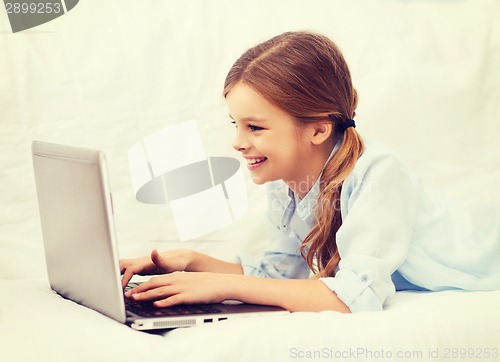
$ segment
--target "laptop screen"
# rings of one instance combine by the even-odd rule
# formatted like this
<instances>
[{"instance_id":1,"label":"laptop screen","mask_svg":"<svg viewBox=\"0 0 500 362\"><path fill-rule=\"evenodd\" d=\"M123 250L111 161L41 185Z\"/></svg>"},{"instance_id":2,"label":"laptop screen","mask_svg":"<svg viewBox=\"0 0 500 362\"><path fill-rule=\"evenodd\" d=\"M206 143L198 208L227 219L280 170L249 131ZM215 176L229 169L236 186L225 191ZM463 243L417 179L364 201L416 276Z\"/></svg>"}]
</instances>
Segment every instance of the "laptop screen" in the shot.
<instances>
[{"instance_id":1,"label":"laptop screen","mask_svg":"<svg viewBox=\"0 0 500 362\"><path fill-rule=\"evenodd\" d=\"M125 311L118 264L110 192L105 158L103 152L36 141L32 145L33 162L43 239L49 281L52 289L67 298L100 312L121 322L125 322Z\"/></svg>"}]
</instances>

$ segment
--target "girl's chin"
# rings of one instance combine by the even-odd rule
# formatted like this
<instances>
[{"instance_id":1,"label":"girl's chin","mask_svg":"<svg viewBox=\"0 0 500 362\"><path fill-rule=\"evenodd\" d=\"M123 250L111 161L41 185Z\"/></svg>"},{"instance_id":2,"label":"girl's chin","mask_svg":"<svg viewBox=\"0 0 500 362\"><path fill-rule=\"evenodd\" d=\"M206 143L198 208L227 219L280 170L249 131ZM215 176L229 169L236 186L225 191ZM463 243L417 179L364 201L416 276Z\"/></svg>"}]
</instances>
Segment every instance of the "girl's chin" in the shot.
<instances>
[{"instance_id":1,"label":"girl's chin","mask_svg":"<svg viewBox=\"0 0 500 362\"><path fill-rule=\"evenodd\" d=\"M266 183L270 181L268 181L260 178L252 177L252 180L255 184L260 185L261 185Z\"/></svg>"},{"instance_id":2,"label":"girl's chin","mask_svg":"<svg viewBox=\"0 0 500 362\"><path fill-rule=\"evenodd\" d=\"M251 177L253 182L258 185L261 185L270 182L278 180L280 178L272 178L264 177L251 173Z\"/></svg>"}]
</instances>

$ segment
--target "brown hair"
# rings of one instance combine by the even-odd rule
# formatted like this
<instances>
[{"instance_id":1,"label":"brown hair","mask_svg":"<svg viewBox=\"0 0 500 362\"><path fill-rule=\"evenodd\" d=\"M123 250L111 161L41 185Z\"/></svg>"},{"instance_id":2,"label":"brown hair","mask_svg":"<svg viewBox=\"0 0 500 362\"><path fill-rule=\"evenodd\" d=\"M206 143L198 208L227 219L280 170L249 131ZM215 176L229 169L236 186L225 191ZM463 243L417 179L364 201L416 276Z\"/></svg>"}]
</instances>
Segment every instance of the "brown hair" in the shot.
<instances>
[{"instance_id":1,"label":"brown hair","mask_svg":"<svg viewBox=\"0 0 500 362\"><path fill-rule=\"evenodd\" d=\"M332 122L334 131L332 136L343 136L341 146L329 161L322 172L320 183L320 193L315 210L316 223L301 245L301 252L309 266L318 276L333 276L340 259L336 241L336 234L342 223L340 208L340 193L342 184L353 168L363 149L362 139L353 127L346 129L342 135L337 131L339 123L354 118L357 104L357 94L352 84L350 72L342 54L334 43L326 36L308 32L287 32L272 38L246 51L234 64L227 75L224 86L224 97L238 82L243 82L272 103L292 116L298 125L308 123L328 120Z\"/></svg>"}]
</instances>

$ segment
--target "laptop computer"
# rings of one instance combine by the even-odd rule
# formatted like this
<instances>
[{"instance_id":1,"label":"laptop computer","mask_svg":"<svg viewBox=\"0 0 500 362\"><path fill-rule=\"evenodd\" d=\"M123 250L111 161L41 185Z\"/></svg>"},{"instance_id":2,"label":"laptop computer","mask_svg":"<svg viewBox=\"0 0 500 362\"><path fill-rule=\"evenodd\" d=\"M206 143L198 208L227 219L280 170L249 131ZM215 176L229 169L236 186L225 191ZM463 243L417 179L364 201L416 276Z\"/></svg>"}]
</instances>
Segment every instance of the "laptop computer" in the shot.
<instances>
[{"instance_id":1,"label":"laptop computer","mask_svg":"<svg viewBox=\"0 0 500 362\"><path fill-rule=\"evenodd\" d=\"M230 318L271 313L288 313L288 311L277 307L249 304L231 301L215 304L183 305L166 308L153 307L152 302L134 302L123 295L113 216L113 203L110 189L105 154L101 151L38 141L34 141L32 145L33 164L48 277L51 288L62 296L99 312L131 327L138 330L168 329L216 322Z\"/></svg>"}]
</instances>

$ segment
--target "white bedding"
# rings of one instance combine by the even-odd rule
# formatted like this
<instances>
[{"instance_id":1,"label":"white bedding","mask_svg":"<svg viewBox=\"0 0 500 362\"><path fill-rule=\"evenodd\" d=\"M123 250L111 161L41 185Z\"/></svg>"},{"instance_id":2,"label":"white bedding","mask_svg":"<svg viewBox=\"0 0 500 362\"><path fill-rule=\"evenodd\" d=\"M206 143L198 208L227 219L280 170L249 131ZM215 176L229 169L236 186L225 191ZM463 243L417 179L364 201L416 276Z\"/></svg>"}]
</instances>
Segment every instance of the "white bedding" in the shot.
<instances>
[{"instance_id":1,"label":"white bedding","mask_svg":"<svg viewBox=\"0 0 500 362\"><path fill-rule=\"evenodd\" d=\"M469 207L486 202L500 203L500 147L497 139L500 131L500 2L495 0L431 1L378 0L246 1L166 1L86 0L62 17L32 29L12 35L6 12L0 7L0 361L281 361L340 360L463 360L500 361L500 292L467 293L456 291L436 293L399 293L387 303L383 312L343 315L332 312L291 314L286 316L238 320L169 332L164 336L133 331L99 314L56 296L48 288L30 153L32 139L103 149L108 157L121 257L141 255L153 248L191 247L231 261L241 249L256 251L265 243L267 234L263 222L263 190L253 185L245 174L250 208L241 220L200 240L185 243L173 242L178 236L168 205L144 205L135 200L129 174L127 152L140 139L164 127L188 119L197 119L205 151L212 156L238 157L231 147L233 132L221 94L222 83L231 64L247 47L287 30L316 30L331 36L343 50L360 97L356 120L360 134L387 143L418 172L426 186L442 190Z\"/></svg>"},{"instance_id":2,"label":"white bedding","mask_svg":"<svg viewBox=\"0 0 500 362\"><path fill-rule=\"evenodd\" d=\"M378 360L499 360L500 316L497 309L500 304L500 292L467 293L459 291L432 293L401 292L391 299L384 312L346 315L337 312L297 313L269 317L253 317L170 331L161 336L134 331L100 314L55 295L44 280L0 280L0 300L2 307L0 337L1 354L8 357L5 361L155 361L287 361L316 359L353 361Z\"/></svg>"}]
</instances>

